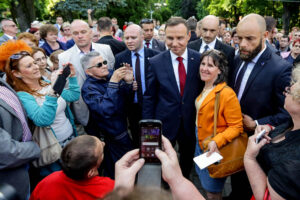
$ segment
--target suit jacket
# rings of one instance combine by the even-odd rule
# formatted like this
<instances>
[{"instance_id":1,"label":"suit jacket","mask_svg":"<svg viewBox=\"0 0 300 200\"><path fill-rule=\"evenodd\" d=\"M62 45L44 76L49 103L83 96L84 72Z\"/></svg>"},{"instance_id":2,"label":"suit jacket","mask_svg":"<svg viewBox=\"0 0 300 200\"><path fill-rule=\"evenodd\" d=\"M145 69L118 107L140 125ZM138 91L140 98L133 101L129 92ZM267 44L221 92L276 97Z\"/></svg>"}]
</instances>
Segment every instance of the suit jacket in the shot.
<instances>
[{"instance_id":1,"label":"suit jacket","mask_svg":"<svg viewBox=\"0 0 300 200\"><path fill-rule=\"evenodd\" d=\"M286 110L283 108L285 97L283 94L285 87L289 86L290 82L291 75L292 65L288 63L279 56L275 54L267 47L256 63L251 73L247 82L242 96L240 100L241 109L243 114L247 114L255 120L257 120L259 124L270 124L276 126L281 124L289 119L290 117ZM229 82L229 86L233 87L239 69L242 63L242 61L238 55L235 61L235 67L232 78Z\"/></svg>"},{"instance_id":2,"label":"suit jacket","mask_svg":"<svg viewBox=\"0 0 300 200\"><path fill-rule=\"evenodd\" d=\"M166 50L166 47L164 43L155 39L154 37L152 40L152 49L157 51L161 51L159 52L164 51Z\"/></svg>"},{"instance_id":3,"label":"suit jacket","mask_svg":"<svg viewBox=\"0 0 300 200\"><path fill-rule=\"evenodd\" d=\"M9 40L9 39L4 33L4 35L0 37L0 45L2 45L2 43L3 43Z\"/></svg>"},{"instance_id":4,"label":"suit jacket","mask_svg":"<svg viewBox=\"0 0 300 200\"><path fill-rule=\"evenodd\" d=\"M203 101L197 113L198 119L197 118L198 142L203 150L202 144L205 139L213 134L214 120L214 110L216 95L217 92L220 92L220 99L219 110L217 120L217 132L216 136L212 138L216 143L219 149L223 146L232 141L232 139L236 138L239 134L243 132L243 120L242 116L241 109L238 99L234 91L230 87L226 87L226 83L219 83L206 97ZM199 102L200 96L197 99Z\"/></svg>"},{"instance_id":5,"label":"suit jacket","mask_svg":"<svg viewBox=\"0 0 300 200\"><path fill-rule=\"evenodd\" d=\"M77 45L74 45L73 47L62 53L58 55L59 61L59 67L62 68L62 64L69 62L73 64L75 68L77 77L78 84L81 88L86 78L86 75L81 65L80 60L80 56L79 54ZM81 96L80 95L80 99L77 101L72 103L71 107L74 114L76 121L85 126L87 125L89 118L89 113L87 105L86 105ZM92 49L100 53L104 60L107 60L109 69L113 69L115 61L113 54L110 47L108 45L92 43Z\"/></svg>"},{"instance_id":6,"label":"suit jacket","mask_svg":"<svg viewBox=\"0 0 300 200\"><path fill-rule=\"evenodd\" d=\"M184 133L181 133L187 140L195 138L195 118L196 114L195 105L195 99L199 94L204 84L200 80L199 76L200 54L188 48L188 61L186 81L183 97L181 97L175 78L170 52L169 50L161 53L149 60L150 64L150 70L147 75L147 89L143 98L143 119L160 119L163 123L163 134L172 141L174 141L178 135L181 124L183 122Z\"/></svg>"},{"instance_id":7,"label":"suit jacket","mask_svg":"<svg viewBox=\"0 0 300 200\"><path fill-rule=\"evenodd\" d=\"M0 183L6 183L12 185L17 191L21 199L26 199L26 197L29 193L29 184L30 186L28 171L27 167L29 162L40 157L40 150L38 146L35 142L31 141L26 142L22 142L23 130L22 124L18 117L16 113L4 100L0 99L0 164ZM0 84L8 88L17 96L17 95L9 85L5 83L3 79L0 79ZM24 114L26 115L24 108L23 110Z\"/></svg>"},{"instance_id":8,"label":"suit jacket","mask_svg":"<svg viewBox=\"0 0 300 200\"><path fill-rule=\"evenodd\" d=\"M271 44L266 40L266 45L270 48L272 52L280 56L280 51L277 49Z\"/></svg>"},{"instance_id":9,"label":"suit jacket","mask_svg":"<svg viewBox=\"0 0 300 200\"><path fill-rule=\"evenodd\" d=\"M223 52L227 58L228 64L228 69L229 67L228 74L228 79L230 79L232 74L232 69L234 68L234 64L235 50L234 48L230 46L223 43L217 39L216 38L215 49L216 49ZM198 39L198 40L193 41L188 44L188 48L190 48L198 52L199 52L202 44L202 39Z\"/></svg>"},{"instance_id":10,"label":"suit jacket","mask_svg":"<svg viewBox=\"0 0 300 200\"><path fill-rule=\"evenodd\" d=\"M124 42L120 41L117 40L112 37L113 36L108 35L107 36L101 37L97 42L97 43L102 44L106 44L110 46L112 51L114 55L114 56L119 53L123 51L127 48Z\"/></svg>"}]
</instances>

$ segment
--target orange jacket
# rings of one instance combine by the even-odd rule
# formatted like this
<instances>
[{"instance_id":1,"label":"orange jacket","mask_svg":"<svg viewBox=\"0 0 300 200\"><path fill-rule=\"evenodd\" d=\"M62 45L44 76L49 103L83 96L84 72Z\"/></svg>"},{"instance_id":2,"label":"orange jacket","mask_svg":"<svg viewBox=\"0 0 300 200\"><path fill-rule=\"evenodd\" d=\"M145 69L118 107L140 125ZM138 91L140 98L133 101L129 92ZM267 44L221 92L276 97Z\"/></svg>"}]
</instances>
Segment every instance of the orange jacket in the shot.
<instances>
[{"instance_id":1,"label":"orange jacket","mask_svg":"<svg viewBox=\"0 0 300 200\"><path fill-rule=\"evenodd\" d=\"M216 136L212 138L216 143L219 148L232 141L236 137L243 132L243 121L242 117L241 108L237 97L234 91L229 87L224 87L228 85L224 82L217 85L206 97L202 103L200 108L197 112L198 118L197 124L198 132L198 141L201 148L203 149L202 143L204 139L212 135L213 135L214 109L216 93L221 90L220 95L220 99L219 110L217 120L217 132ZM198 101L200 97L197 97L197 101Z\"/></svg>"}]
</instances>

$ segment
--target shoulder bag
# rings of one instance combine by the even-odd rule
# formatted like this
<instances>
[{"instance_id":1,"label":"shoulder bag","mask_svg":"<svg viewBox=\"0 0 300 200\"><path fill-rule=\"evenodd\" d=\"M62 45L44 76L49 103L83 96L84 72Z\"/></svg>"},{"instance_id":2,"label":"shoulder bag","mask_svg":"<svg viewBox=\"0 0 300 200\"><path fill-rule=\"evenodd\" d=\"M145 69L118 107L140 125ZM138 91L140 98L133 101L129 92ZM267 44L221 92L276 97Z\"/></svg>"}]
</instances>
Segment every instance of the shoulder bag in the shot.
<instances>
[{"instance_id":1,"label":"shoulder bag","mask_svg":"<svg viewBox=\"0 0 300 200\"><path fill-rule=\"evenodd\" d=\"M223 158L219 164L213 164L207 167L209 174L212 178L223 178L231 175L240 171L244 170L243 158L246 150L248 139L247 133L244 132L235 138L229 143L219 149L220 152L223 157ZM213 135L206 138L203 142L203 146L205 151L208 150L207 147L208 144L216 134L217 130L217 118L219 109L220 95L221 91L216 94L216 98L214 108L214 130Z\"/></svg>"}]
</instances>

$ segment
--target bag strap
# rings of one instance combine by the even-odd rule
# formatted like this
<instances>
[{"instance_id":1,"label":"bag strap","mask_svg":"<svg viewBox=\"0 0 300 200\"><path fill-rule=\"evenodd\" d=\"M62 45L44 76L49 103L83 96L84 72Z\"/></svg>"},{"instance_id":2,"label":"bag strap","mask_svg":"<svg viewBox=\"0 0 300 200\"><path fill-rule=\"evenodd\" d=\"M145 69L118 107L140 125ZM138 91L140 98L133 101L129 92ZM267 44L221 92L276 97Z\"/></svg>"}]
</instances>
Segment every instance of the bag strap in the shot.
<instances>
[{"instance_id":1,"label":"bag strap","mask_svg":"<svg viewBox=\"0 0 300 200\"><path fill-rule=\"evenodd\" d=\"M219 110L220 98L220 93L224 88L228 88L230 86L226 86L218 92L216 94L214 109L214 125L213 138L216 134L217 130L217 119Z\"/></svg>"},{"instance_id":2,"label":"bag strap","mask_svg":"<svg viewBox=\"0 0 300 200\"><path fill-rule=\"evenodd\" d=\"M213 127L214 129L213 134L213 138L216 134L217 130L217 120L219 108L220 98L220 92L216 93L216 95L214 109L214 127Z\"/></svg>"}]
</instances>

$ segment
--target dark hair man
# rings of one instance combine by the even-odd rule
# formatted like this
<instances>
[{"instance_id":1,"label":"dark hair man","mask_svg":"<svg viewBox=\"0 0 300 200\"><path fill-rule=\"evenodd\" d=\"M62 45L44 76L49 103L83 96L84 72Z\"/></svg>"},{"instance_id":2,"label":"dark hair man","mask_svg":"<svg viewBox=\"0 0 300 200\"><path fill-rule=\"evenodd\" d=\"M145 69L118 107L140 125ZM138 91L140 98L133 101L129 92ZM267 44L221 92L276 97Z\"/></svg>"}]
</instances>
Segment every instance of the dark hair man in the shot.
<instances>
[{"instance_id":1,"label":"dark hair man","mask_svg":"<svg viewBox=\"0 0 300 200\"><path fill-rule=\"evenodd\" d=\"M190 42L198 39L196 32L197 25L197 21L195 17L193 16L194 17L190 17L187 21L187 25L189 29L189 30L191 33L191 37L189 41Z\"/></svg>"},{"instance_id":2,"label":"dark hair man","mask_svg":"<svg viewBox=\"0 0 300 200\"><path fill-rule=\"evenodd\" d=\"M162 51L166 50L165 44L159 41L154 38L153 39L154 33L154 23L152 19L142 19L140 23L140 25L142 28L144 32L144 45L145 47L153 49L158 51Z\"/></svg>"},{"instance_id":3,"label":"dark hair man","mask_svg":"<svg viewBox=\"0 0 300 200\"><path fill-rule=\"evenodd\" d=\"M267 33L266 38L266 44L272 51L273 52L277 54L278 55L280 55L280 51L275 48L275 46L273 46L273 40L277 22L276 21L273 17L269 16L267 16L263 19L265 19L266 25L266 29Z\"/></svg>"},{"instance_id":4,"label":"dark hair man","mask_svg":"<svg viewBox=\"0 0 300 200\"><path fill-rule=\"evenodd\" d=\"M273 126L276 126L290 119L289 114L283 108L285 98L283 92L290 83L291 71L291 64L289 64L280 57L274 54L271 49L267 46L265 41L268 33L266 30L266 23L263 17L257 14L249 14L242 19L238 24L236 29L239 39L239 55L234 62L236 67L233 71L233 75L229 80L229 84L235 91L239 99L243 116L243 123L244 129L250 137L258 124L269 124ZM233 190L232 199L246 199L250 198L252 193L245 172L240 172L231 176L232 186Z\"/></svg>"},{"instance_id":5,"label":"dark hair man","mask_svg":"<svg viewBox=\"0 0 300 200\"><path fill-rule=\"evenodd\" d=\"M119 53L125 50L126 49L126 45L124 43L113 38L112 33L112 27L113 25L111 19L107 17L101 17L98 21L98 29L100 33L100 38L97 42L97 43L102 44L106 44L110 46L114 56Z\"/></svg>"},{"instance_id":6,"label":"dark hair man","mask_svg":"<svg viewBox=\"0 0 300 200\"><path fill-rule=\"evenodd\" d=\"M175 145L177 141L179 145L180 163L184 176L188 177L192 167L195 144L195 119L196 113L194 101L199 94L203 86L199 78L200 55L199 53L187 48L187 46L190 36L186 22L182 17L172 17L167 21L165 30L166 34L166 43L170 51L163 52L154 57L149 60L151 68L147 75L146 79L148 82L146 91L143 100L143 119L158 119L162 121L163 125L163 134Z\"/></svg>"},{"instance_id":7,"label":"dark hair man","mask_svg":"<svg viewBox=\"0 0 300 200\"><path fill-rule=\"evenodd\" d=\"M65 146L61 154L62 171L54 172L42 180L36 187L31 195L30 200L43 199L43 200L62 199L96 199L104 197L109 192L113 190L114 186L114 181L109 178L99 176L98 169L103 159L104 155L103 153L104 143L94 136L83 135L73 139L72 141Z\"/></svg>"},{"instance_id":8,"label":"dark hair man","mask_svg":"<svg viewBox=\"0 0 300 200\"><path fill-rule=\"evenodd\" d=\"M286 52L290 51L289 44L290 40L288 36L287 35L283 35L280 40L279 45L280 43L280 49L279 49L282 54L282 52Z\"/></svg>"}]
</instances>

